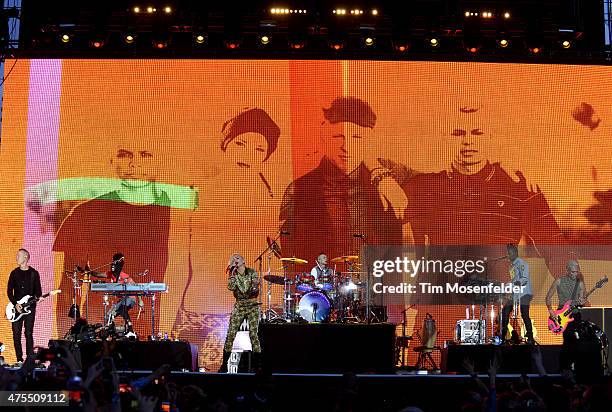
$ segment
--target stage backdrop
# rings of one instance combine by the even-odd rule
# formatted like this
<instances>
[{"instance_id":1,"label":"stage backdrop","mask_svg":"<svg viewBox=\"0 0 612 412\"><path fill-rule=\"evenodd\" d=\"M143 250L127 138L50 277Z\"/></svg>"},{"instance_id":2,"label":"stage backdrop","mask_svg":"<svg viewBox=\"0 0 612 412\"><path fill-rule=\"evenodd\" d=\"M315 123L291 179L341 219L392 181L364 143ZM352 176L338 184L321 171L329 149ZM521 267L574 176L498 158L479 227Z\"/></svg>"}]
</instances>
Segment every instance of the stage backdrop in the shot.
<instances>
[{"instance_id":1,"label":"stage backdrop","mask_svg":"<svg viewBox=\"0 0 612 412\"><path fill-rule=\"evenodd\" d=\"M66 271L88 264L103 273L117 251L126 255L125 270L139 282L166 282L170 290L156 301L157 330L199 344L201 366L217 368L233 302L225 272L230 253L241 252L251 267L266 244L266 237L288 232L278 240L284 255L308 259L310 264L289 269L293 272L310 270L319 252L333 257L359 253L364 245L435 244L474 244L503 245L515 241L532 248L528 260L540 302L553 278L563 274L563 265L539 252L551 245L612 244L612 68L596 66L430 62L206 60L19 60L5 83L0 153L0 283L5 285L19 247L30 250L32 266L40 272L43 290L62 288L62 294L39 305L36 323L36 344L65 335L72 321L66 315L74 298L92 323L102 322L102 298L81 288L75 293ZM408 312L409 332L420 328L426 310L438 320L439 340L452 338L454 321L465 317L465 307L439 305L431 308L412 307ZM612 256L578 256L588 289L612 267ZM546 309L540 303L531 310L542 343L560 342L546 330ZM135 323L141 335L150 334L150 298L145 299L145 310ZM9 322L0 322L0 337L7 347L7 359L14 359ZM608 289L593 294L591 305L610 304ZM263 257L263 271L279 272L279 260ZM390 321L400 322L402 305L390 309ZM280 304L280 287L272 286L272 305Z\"/></svg>"}]
</instances>

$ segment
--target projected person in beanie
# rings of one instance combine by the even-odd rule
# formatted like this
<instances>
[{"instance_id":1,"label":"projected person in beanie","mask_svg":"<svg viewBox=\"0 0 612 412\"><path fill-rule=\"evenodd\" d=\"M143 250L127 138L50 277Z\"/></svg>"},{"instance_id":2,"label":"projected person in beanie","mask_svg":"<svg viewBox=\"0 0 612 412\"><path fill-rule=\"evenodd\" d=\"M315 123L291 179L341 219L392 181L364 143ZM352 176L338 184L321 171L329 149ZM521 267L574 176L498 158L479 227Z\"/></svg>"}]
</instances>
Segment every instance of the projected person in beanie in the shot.
<instances>
[{"instance_id":1,"label":"projected person in beanie","mask_svg":"<svg viewBox=\"0 0 612 412\"><path fill-rule=\"evenodd\" d=\"M369 244L393 245L402 243L402 223L388 200L380 195L379 189L382 182L388 179L401 191L398 185L406 182L411 173L407 168L388 160L377 158L374 149L378 138L375 133L376 115L368 103L355 97L339 97L332 102L329 108L323 108L324 121L321 125L322 141L324 155L318 167L291 183L284 193L280 214L282 230L291 233L282 239L282 248L285 256L298 256L314 262L324 243L327 255L334 257L349 254L357 254L364 241Z\"/></svg>"},{"instance_id":2,"label":"projected person in beanie","mask_svg":"<svg viewBox=\"0 0 612 412\"><path fill-rule=\"evenodd\" d=\"M275 152L280 134L280 128L262 108L248 108L223 124L222 131L221 149L237 167L257 174L259 180L266 188L270 197L274 196L271 186L260 167Z\"/></svg>"},{"instance_id":3,"label":"projected person in beanie","mask_svg":"<svg viewBox=\"0 0 612 412\"><path fill-rule=\"evenodd\" d=\"M274 181L266 177L267 163L277 151L281 131L278 125L264 109L255 107L244 108L222 124L219 145L223 165L221 173L209 182L208 190L201 215L208 217L207 233L202 235L211 236L210 241L217 250L223 250L225 245L234 249L238 248L251 252L265 242L265 235L276 231L276 205L278 197L274 190ZM218 367L218 363L224 354L222 350L223 340L227 323L227 314L218 312L218 302L208 301L204 310L200 288L210 286L210 279L200 275L190 274L182 291L176 294L180 300L177 316L173 326L175 336L199 345L199 362L209 368ZM211 256L206 263L206 270L216 273L218 269L217 256ZM229 333L231 340L226 340L226 345L232 345L236 330ZM233 231L234 237L228 235L228 231ZM258 237L258 233L264 236Z\"/></svg>"}]
</instances>

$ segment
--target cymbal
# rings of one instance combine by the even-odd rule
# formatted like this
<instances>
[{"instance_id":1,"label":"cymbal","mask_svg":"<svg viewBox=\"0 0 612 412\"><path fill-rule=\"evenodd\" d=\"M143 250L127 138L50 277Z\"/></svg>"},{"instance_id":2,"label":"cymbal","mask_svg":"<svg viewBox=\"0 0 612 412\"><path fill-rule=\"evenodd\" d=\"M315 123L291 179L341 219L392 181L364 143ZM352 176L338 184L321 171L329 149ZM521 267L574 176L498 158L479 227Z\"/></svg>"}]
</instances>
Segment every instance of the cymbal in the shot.
<instances>
[{"instance_id":1,"label":"cymbal","mask_svg":"<svg viewBox=\"0 0 612 412\"><path fill-rule=\"evenodd\" d=\"M283 276L273 275L265 275L263 279L273 284L277 284L282 285L285 283L285 280Z\"/></svg>"},{"instance_id":2,"label":"cymbal","mask_svg":"<svg viewBox=\"0 0 612 412\"><path fill-rule=\"evenodd\" d=\"M309 262L306 260L294 257L283 257L285 258L280 258L280 261L285 262L290 262L296 264L305 264Z\"/></svg>"},{"instance_id":3,"label":"cymbal","mask_svg":"<svg viewBox=\"0 0 612 412\"><path fill-rule=\"evenodd\" d=\"M332 258L330 261L333 263L352 262L360 261L359 260L359 256L355 255L345 255L347 256L343 256Z\"/></svg>"}]
</instances>

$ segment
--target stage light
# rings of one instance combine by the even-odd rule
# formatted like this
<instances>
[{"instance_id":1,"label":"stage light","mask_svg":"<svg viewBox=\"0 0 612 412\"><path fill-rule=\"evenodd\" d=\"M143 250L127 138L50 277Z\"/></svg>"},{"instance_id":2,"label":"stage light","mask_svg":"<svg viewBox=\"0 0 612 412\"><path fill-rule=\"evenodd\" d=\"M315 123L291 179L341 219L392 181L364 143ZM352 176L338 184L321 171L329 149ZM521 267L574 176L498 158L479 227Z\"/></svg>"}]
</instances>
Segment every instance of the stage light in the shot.
<instances>
[{"instance_id":1,"label":"stage light","mask_svg":"<svg viewBox=\"0 0 612 412\"><path fill-rule=\"evenodd\" d=\"M346 9L334 9L333 12L333 14L340 15L346 15Z\"/></svg>"},{"instance_id":2,"label":"stage light","mask_svg":"<svg viewBox=\"0 0 612 412\"><path fill-rule=\"evenodd\" d=\"M429 45L434 48L439 47L439 40L436 38L431 38L429 41Z\"/></svg>"},{"instance_id":3,"label":"stage light","mask_svg":"<svg viewBox=\"0 0 612 412\"><path fill-rule=\"evenodd\" d=\"M470 17L471 13L468 11L467 10L464 14L465 17Z\"/></svg>"},{"instance_id":4,"label":"stage light","mask_svg":"<svg viewBox=\"0 0 612 412\"><path fill-rule=\"evenodd\" d=\"M479 49L477 48L479 47L475 47L473 46L468 48L468 51L473 54L477 53Z\"/></svg>"},{"instance_id":5,"label":"stage light","mask_svg":"<svg viewBox=\"0 0 612 412\"><path fill-rule=\"evenodd\" d=\"M238 40L225 40L224 43L226 48L232 50L238 49L240 46L240 41Z\"/></svg>"},{"instance_id":6,"label":"stage light","mask_svg":"<svg viewBox=\"0 0 612 412\"><path fill-rule=\"evenodd\" d=\"M409 50L409 43L405 42L393 42L393 47L396 52L403 53Z\"/></svg>"},{"instance_id":7,"label":"stage light","mask_svg":"<svg viewBox=\"0 0 612 412\"><path fill-rule=\"evenodd\" d=\"M503 16L504 16L505 19L509 19L511 16L509 12L505 12Z\"/></svg>"},{"instance_id":8,"label":"stage light","mask_svg":"<svg viewBox=\"0 0 612 412\"><path fill-rule=\"evenodd\" d=\"M167 40L154 40L153 43L154 47L159 50L167 48L168 44Z\"/></svg>"},{"instance_id":9,"label":"stage light","mask_svg":"<svg viewBox=\"0 0 612 412\"><path fill-rule=\"evenodd\" d=\"M369 36L365 38L364 38L363 42L366 47L370 47L374 45L375 41L373 37L369 37Z\"/></svg>"},{"instance_id":10,"label":"stage light","mask_svg":"<svg viewBox=\"0 0 612 412\"><path fill-rule=\"evenodd\" d=\"M344 46L344 42L340 40L330 40L329 43L330 48L334 50L335 51L340 51Z\"/></svg>"},{"instance_id":11,"label":"stage light","mask_svg":"<svg viewBox=\"0 0 612 412\"><path fill-rule=\"evenodd\" d=\"M498 45L502 48L507 48L509 46L510 42L510 41L504 38L498 41Z\"/></svg>"},{"instance_id":12,"label":"stage light","mask_svg":"<svg viewBox=\"0 0 612 412\"><path fill-rule=\"evenodd\" d=\"M529 52L535 55L536 54L538 54L543 50L539 47L530 47L529 50Z\"/></svg>"},{"instance_id":13,"label":"stage light","mask_svg":"<svg viewBox=\"0 0 612 412\"><path fill-rule=\"evenodd\" d=\"M304 48L306 44L305 40L301 39L292 39L294 40L289 40L288 43L290 48L296 50L302 49Z\"/></svg>"},{"instance_id":14,"label":"stage light","mask_svg":"<svg viewBox=\"0 0 612 412\"><path fill-rule=\"evenodd\" d=\"M206 36L203 34L196 34L195 33L194 38L195 43L200 45L205 43L206 41Z\"/></svg>"},{"instance_id":15,"label":"stage light","mask_svg":"<svg viewBox=\"0 0 612 412\"><path fill-rule=\"evenodd\" d=\"M568 40L565 40L561 42L561 46L565 49L568 49L572 47L572 43Z\"/></svg>"},{"instance_id":16,"label":"stage light","mask_svg":"<svg viewBox=\"0 0 612 412\"><path fill-rule=\"evenodd\" d=\"M264 45L265 45L269 44L271 40L270 36L266 35L261 35L259 39L261 44Z\"/></svg>"},{"instance_id":17,"label":"stage light","mask_svg":"<svg viewBox=\"0 0 612 412\"><path fill-rule=\"evenodd\" d=\"M128 34L124 36L123 39L126 44L133 44L135 40L135 35L129 34Z\"/></svg>"},{"instance_id":18,"label":"stage light","mask_svg":"<svg viewBox=\"0 0 612 412\"><path fill-rule=\"evenodd\" d=\"M152 13L153 13L155 9L153 7L149 6L148 8L147 6L147 12L151 14Z\"/></svg>"},{"instance_id":19,"label":"stage light","mask_svg":"<svg viewBox=\"0 0 612 412\"><path fill-rule=\"evenodd\" d=\"M164 9L164 12L167 14L171 14L172 12L172 8L170 6L166 6Z\"/></svg>"},{"instance_id":20,"label":"stage light","mask_svg":"<svg viewBox=\"0 0 612 412\"><path fill-rule=\"evenodd\" d=\"M141 10L140 7L136 6L134 7L133 8L133 12L137 14L140 13Z\"/></svg>"},{"instance_id":21,"label":"stage light","mask_svg":"<svg viewBox=\"0 0 612 412\"><path fill-rule=\"evenodd\" d=\"M378 10L376 9L374 9L371 11L372 15L377 16L378 14Z\"/></svg>"},{"instance_id":22,"label":"stage light","mask_svg":"<svg viewBox=\"0 0 612 412\"><path fill-rule=\"evenodd\" d=\"M98 39L90 41L90 46L94 48L98 49L103 47L105 43L104 41L100 39Z\"/></svg>"},{"instance_id":23,"label":"stage light","mask_svg":"<svg viewBox=\"0 0 612 412\"><path fill-rule=\"evenodd\" d=\"M71 36L68 34L65 33L60 36L60 38L61 42L65 43L69 43L71 40Z\"/></svg>"}]
</instances>

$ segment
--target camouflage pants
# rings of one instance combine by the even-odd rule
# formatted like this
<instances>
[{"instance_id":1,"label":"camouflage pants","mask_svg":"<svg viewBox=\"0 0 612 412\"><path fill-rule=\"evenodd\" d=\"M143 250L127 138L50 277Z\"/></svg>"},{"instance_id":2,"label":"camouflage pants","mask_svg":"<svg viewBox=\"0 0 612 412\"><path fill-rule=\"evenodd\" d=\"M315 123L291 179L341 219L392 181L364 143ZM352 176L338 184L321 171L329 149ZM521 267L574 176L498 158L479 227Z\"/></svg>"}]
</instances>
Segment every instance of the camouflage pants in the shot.
<instances>
[{"instance_id":1,"label":"camouflage pants","mask_svg":"<svg viewBox=\"0 0 612 412\"><path fill-rule=\"evenodd\" d=\"M234 339L244 319L247 319L249 326L249 334L253 351L254 352L261 352L261 348L258 336L259 310L259 307L250 303L244 304L238 301L235 305L231 315L227 335L225 342L224 349L225 352L231 352Z\"/></svg>"}]
</instances>

